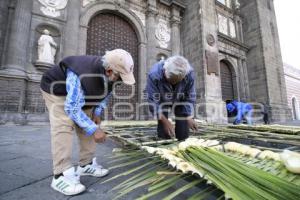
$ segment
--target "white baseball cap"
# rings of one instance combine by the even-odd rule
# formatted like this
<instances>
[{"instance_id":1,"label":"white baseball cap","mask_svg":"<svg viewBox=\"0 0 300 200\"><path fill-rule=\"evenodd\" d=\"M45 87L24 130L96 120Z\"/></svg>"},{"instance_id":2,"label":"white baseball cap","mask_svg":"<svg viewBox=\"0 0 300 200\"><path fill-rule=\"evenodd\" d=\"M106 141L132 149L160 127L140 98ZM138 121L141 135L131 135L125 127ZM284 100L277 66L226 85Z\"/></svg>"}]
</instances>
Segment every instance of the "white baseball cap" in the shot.
<instances>
[{"instance_id":1,"label":"white baseball cap","mask_svg":"<svg viewBox=\"0 0 300 200\"><path fill-rule=\"evenodd\" d=\"M122 49L117 49L110 51L106 51L106 53L104 56L104 57L112 70L120 74L120 76L123 82L128 85L132 85L135 84L135 80L133 72L134 64L134 62L132 56L126 51Z\"/></svg>"}]
</instances>

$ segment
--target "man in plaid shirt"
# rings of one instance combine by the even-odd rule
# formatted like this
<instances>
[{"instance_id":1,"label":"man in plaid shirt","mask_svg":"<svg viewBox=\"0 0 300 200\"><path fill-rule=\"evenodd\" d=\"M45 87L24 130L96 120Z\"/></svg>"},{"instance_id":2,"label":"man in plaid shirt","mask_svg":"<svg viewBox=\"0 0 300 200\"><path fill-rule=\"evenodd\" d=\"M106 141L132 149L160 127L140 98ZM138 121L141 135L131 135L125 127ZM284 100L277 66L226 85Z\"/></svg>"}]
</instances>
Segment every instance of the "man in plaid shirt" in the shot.
<instances>
[{"instance_id":1,"label":"man in plaid shirt","mask_svg":"<svg viewBox=\"0 0 300 200\"><path fill-rule=\"evenodd\" d=\"M99 125L101 121L100 116L105 108L111 94L114 82L121 81L126 84L131 85L135 83L133 72L134 63L130 54L124 50L120 49L116 49L108 52L102 57L98 56L72 56L64 59L50 69L43 75L41 83L42 94L49 112L49 116L51 129L51 140L53 163L53 171L54 175L51 186L54 189L66 195L75 195L83 192L86 188L80 182L80 175L88 175L98 177L102 177L108 174L108 170L99 165L94 157L97 143L102 143L106 140L106 135ZM79 139L80 152L79 155L79 165L76 171L72 164L71 157L72 153L73 133L74 128Z\"/></svg>"}]
</instances>

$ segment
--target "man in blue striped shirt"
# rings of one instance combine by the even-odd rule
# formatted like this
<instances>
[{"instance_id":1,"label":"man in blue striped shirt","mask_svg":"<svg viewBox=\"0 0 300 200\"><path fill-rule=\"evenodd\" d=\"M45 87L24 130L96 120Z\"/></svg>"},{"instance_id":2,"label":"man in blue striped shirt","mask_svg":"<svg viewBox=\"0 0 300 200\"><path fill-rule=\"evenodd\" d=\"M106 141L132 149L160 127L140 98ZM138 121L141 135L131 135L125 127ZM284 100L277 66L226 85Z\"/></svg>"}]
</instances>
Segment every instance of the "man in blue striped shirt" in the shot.
<instances>
[{"instance_id":1,"label":"man in blue striped shirt","mask_svg":"<svg viewBox=\"0 0 300 200\"><path fill-rule=\"evenodd\" d=\"M99 125L101 121L100 117L112 93L113 83L119 80L126 84L131 85L135 83L133 72L133 60L130 54L124 50L120 49L116 49L108 52L102 57L98 56L72 56L64 59L50 69L43 75L41 83L42 94L49 112L49 116L51 129L51 140L53 164L53 171L54 175L51 186L54 189L66 195L75 195L85 191L85 186L81 184L79 179L80 175L88 175L98 177L102 177L108 174L108 170L99 165L94 157L96 149L96 143L101 143L105 141L106 135ZM79 141L80 150L79 157L79 165L76 172L72 164L71 157L72 154L73 132L75 128Z\"/></svg>"}]
</instances>

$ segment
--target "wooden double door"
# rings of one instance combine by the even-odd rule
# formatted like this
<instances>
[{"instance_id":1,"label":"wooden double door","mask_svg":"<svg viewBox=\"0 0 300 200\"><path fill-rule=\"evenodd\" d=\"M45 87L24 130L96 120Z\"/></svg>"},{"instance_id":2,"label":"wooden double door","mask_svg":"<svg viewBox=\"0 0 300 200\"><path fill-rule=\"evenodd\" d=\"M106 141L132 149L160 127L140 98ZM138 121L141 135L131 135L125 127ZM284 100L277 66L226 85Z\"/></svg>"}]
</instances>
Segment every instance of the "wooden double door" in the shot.
<instances>
[{"instance_id":1,"label":"wooden double door","mask_svg":"<svg viewBox=\"0 0 300 200\"><path fill-rule=\"evenodd\" d=\"M110 101L108 107L108 119L112 119L129 120L136 118L136 109L138 101L138 40L137 35L134 29L130 23L124 18L118 15L110 13L100 13L92 18L88 25L87 40L87 55L99 55L103 56L105 53L105 51L111 50L119 48L123 49L129 52L132 56L134 60L134 74L136 81L134 88L127 86L123 84L119 84L115 89L116 94Z\"/></svg>"}]
</instances>

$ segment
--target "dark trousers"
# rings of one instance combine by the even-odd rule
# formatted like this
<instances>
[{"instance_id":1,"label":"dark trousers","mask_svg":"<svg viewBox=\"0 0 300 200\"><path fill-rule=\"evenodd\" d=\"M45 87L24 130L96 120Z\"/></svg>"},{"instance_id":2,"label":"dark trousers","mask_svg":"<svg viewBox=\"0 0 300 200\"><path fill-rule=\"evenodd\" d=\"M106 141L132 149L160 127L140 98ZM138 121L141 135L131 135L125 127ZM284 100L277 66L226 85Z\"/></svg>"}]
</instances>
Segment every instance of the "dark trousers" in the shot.
<instances>
[{"instance_id":1,"label":"dark trousers","mask_svg":"<svg viewBox=\"0 0 300 200\"><path fill-rule=\"evenodd\" d=\"M181 106L176 106L174 112L176 118L175 119L175 132L176 138L180 141L187 139L189 136L189 129L187 119L186 120L187 116L183 113L183 107ZM157 133L158 131L158 137L164 139L171 139L171 138L164 130L163 124L162 124L160 120L158 120ZM168 117L169 111L165 111L162 113L167 119ZM181 119L178 119L179 118Z\"/></svg>"},{"instance_id":2,"label":"dark trousers","mask_svg":"<svg viewBox=\"0 0 300 200\"><path fill-rule=\"evenodd\" d=\"M268 113L263 113L263 119L265 124L270 124Z\"/></svg>"}]
</instances>

